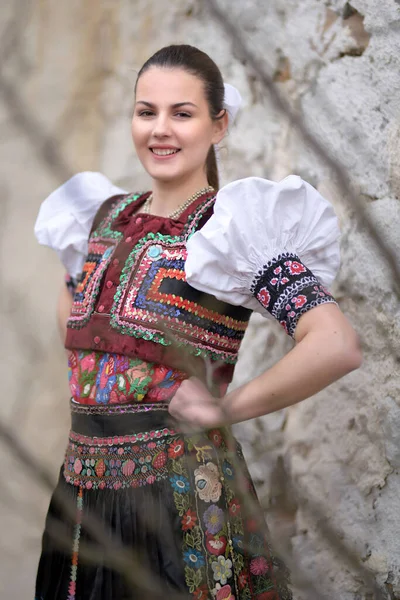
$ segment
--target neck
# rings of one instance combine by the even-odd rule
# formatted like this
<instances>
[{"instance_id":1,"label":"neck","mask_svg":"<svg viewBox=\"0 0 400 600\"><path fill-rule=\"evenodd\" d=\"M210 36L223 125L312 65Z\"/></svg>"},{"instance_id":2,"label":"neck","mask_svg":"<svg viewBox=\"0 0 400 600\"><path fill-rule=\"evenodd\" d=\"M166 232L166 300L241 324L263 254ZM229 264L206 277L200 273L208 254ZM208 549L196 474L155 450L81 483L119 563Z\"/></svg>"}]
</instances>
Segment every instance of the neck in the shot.
<instances>
[{"instance_id":1,"label":"neck","mask_svg":"<svg viewBox=\"0 0 400 600\"><path fill-rule=\"evenodd\" d=\"M191 179L187 181L175 182L165 182L157 180L153 180L152 193L153 191L153 199L151 205L151 213L160 216L166 216L175 210L180 206L194 194L201 189L208 187L208 182L204 172L199 177Z\"/></svg>"}]
</instances>

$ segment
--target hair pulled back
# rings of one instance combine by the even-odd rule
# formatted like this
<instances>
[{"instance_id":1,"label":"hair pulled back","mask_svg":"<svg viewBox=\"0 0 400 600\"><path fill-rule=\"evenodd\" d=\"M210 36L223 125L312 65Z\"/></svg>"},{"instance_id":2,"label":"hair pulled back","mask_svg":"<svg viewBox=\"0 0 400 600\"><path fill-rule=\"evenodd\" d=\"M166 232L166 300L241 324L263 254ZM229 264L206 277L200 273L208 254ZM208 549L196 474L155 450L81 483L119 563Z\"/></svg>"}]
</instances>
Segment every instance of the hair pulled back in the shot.
<instances>
[{"instance_id":1,"label":"hair pulled back","mask_svg":"<svg viewBox=\"0 0 400 600\"><path fill-rule=\"evenodd\" d=\"M153 66L168 68L181 68L194 75L203 81L207 101L211 118L215 121L223 109L224 95L224 85L222 76L220 70L211 58L207 54L195 47L190 45L170 45L159 50L146 61L138 73L136 84L142 74ZM213 144L209 150L206 161L206 170L208 182L214 189L219 190L219 177L216 156Z\"/></svg>"}]
</instances>

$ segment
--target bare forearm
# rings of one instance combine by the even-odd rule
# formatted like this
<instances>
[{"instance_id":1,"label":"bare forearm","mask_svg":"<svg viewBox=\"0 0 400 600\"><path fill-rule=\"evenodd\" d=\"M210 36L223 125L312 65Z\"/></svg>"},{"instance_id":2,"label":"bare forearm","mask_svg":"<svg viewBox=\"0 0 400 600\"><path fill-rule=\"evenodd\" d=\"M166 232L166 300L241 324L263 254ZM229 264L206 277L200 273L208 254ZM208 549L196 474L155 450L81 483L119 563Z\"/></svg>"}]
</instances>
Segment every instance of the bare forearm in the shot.
<instances>
[{"instance_id":1,"label":"bare forearm","mask_svg":"<svg viewBox=\"0 0 400 600\"><path fill-rule=\"evenodd\" d=\"M342 339L334 340L331 333L311 332L283 358L271 368L258 377L234 391L226 395L223 399L223 408L231 423L235 423L273 412L294 404L315 394L341 377L359 366L361 358L357 346L356 337L350 332L349 337L337 335Z\"/></svg>"}]
</instances>

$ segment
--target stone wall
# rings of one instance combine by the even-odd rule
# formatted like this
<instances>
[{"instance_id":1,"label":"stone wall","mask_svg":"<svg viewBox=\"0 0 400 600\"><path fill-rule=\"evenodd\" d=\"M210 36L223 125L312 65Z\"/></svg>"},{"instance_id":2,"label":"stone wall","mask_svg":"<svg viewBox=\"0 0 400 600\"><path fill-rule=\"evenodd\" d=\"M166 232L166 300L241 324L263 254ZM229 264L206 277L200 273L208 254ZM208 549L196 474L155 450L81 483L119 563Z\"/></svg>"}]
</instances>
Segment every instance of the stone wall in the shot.
<instances>
[{"instance_id":1,"label":"stone wall","mask_svg":"<svg viewBox=\"0 0 400 600\"><path fill-rule=\"evenodd\" d=\"M363 367L323 392L289 410L238 426L237 433L242 441L269 520L273 536L293 568L297 600L314 597L335 600L371 600L368 573L387 599L400 597L400 493L399 326L399 304L391 274L320 157L315 157L269 101L268 96L200 2L92 0L58 3L53 0L7 3L0 13L0 74L1 264L2 294L0 316L2 343L1 377L4 395L0 415L13 429L33 457L45 461L55 479L65 444L68 420L65 358L56 331L54 308L63 271L51 252L37 246L31 230L41 201L50 190L76 170L100 169L118 184L131 189L143 189L149 183L133 153L129 126L136 70L157 47L174 42L189 42L209 52L222 69L225 79L239 87L245 103L222 151L224 182L251 174L278 179L293 171L314 185L333 202L342 222L342 266L334 290L341 307L360 333L365 355ZM315 0L221 1L250 44L265 61L278 86L311 129L346 166L370 216L398 252L400 233L400 2L392 0L319 1ZM49 495L1 446L3 475L2 510L3 551L0 582L1 598L31 598L43 520ZM254 317L245 341L234 381L236 386L274 363L291 345L278 326Z\"/></svg>"}]
</instances>

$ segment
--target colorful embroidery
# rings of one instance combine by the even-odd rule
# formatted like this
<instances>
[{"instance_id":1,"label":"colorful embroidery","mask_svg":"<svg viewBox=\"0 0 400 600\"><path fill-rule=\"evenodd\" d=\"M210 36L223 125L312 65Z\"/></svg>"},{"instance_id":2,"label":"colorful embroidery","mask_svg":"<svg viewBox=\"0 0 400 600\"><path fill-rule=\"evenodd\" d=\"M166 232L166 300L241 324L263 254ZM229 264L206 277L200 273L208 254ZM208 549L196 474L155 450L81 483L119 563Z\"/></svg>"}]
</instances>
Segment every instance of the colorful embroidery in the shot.
<instances>
[{"instance_id":1,"label":"colorful embroidery","mask_svg":"<svg viewBox=\"0 0 400 600\"><path fill-rule=\"evenodd\" d=\"M167 478L168 474L167 466L168 452L171 443L177 443L180 438L173 429L165 429L136 434L104 438L84 436L71 431L64 464L64 477L68 483L90 490L133 488L152 484L157 481ZM187 484L180 480L175 482L177 489Z\"/></svg>"},{"instance_id":2,"label":"colorful embroidery","mask_svg":"<svg viewBox=\"0 0 400 600\"><path fill-rule=\"evenodd\" d=\"M239 307L230 307L232 311L227 311L227 305L210 297L212 307L208 308L204 305L205 295L188 285L185 278L184 267L187 252L182 238L150 233L140 241L132 251L124 267L111 311L111 326L124 333L166 345L171 343L165 334L165 329L177 337L177 345L192 345L195 355L207 355L233 363L237 361L237 353L247 327L250 311Z\"/></svg>"},{"instance_id":3,"label":"colorful embroidery","mask_svg":"<svg viewBox=\"0 0 400 600\"><path fill-rule=\"evenodd\" d=\"M243 457L238 447L231 451L222 430L212 430L205 436L185 438L186 453L169 453L169 470L175 474L170 479L176 508L181 518L183 541L182 553L185 564L185 577L188 589L194 600L214 598L218 600L290 600L292 596L285 584L278 588L274 578L274 567L279 563L271 555L271 551L265 536L266 526L259 523L254 528L233 488L234 464L236 459L244 466ZM249 475L245 470L246 484L254 500L255 494Z\"/></svg>"},{"instance_id":4,"label":"colorful embroidery","mask_svg":"<svg viewBox=\"0 0 400 600\"><path fill-rule=\"evenodd\" d=\"M121 232L115 231L111 228L112 223L123 210L130 204L138 200L141 195L135 194L136 195L126 197L119 200L98 228L92 234L89 240L88 255L80 277L75 290L74 299L71 315L67 323L68 328L79 329L85 326L88 322L92 314L99 291L102 277L110 262L113 253L118 241L124 236Z\"/></svg>"},{"instance_id":5,"label":"colorful embroidery","mask_svg":"<svg viewBox=\"0 0 400 600\"><path fill-rule=\"evenodd\" d=\"M70 317L67 323L67 327L78 329L84 326L89 320L94 308L95 303L100 287L101 280L104 273L110 262L116 244L111 240L102 239L101 241L90 241L88 255L74 295L74 300Z\"/></svg>"},{"instance_id":6,"label":"colorful embroidery","mask_svg":"<svg viewBox=\"0 0 400 600\"><path fill-rule=\"evenodd\" d=\"M69 382L71 394L75 402L83 404L120 404L130 402L140 402L146 397L152 401L164 401L171 398L187 375L181 371L168 368L118 354L95 352L90 350L69 352Z\"/></svg>"},{"instance_id":7,"label":"colorful embroidery","mask_svg":"<svg viewBox=\"0 0 400 600\"><path fill-rule=\"evenodd\" d=\"M178 346L186 346L194 356L202 356L232 364L237 363L237 353L250 317L251 311L242 307L230 306L196 290L185 282L184 263L186 256L186 241L196 230L215 202L215 196L206 194L203 202L197 206L189 216L179 236L164 235L157 233L149 233L136 244L124 265L111 309L111 327L120 333L166 346L170 345L173 335ZM144 195L137 194L119 200L92 234L89 243L89 255L75 295L72 313L67 325L72 329L81 329L87 325L94 311L105 272L109 266L116 247L122 241L124 224L117 222L124 210Z\"/></svg>"},{"instance_id":8,"label":"colorful embroidery","mask_svg":"<svg viewBox=\"0 0 400 600\"><path fill-rule=\"evenodd\" d=\"M118 200L114 207L109 212L105 218L91 235L91 239L101 239L105 238L119 241L123 236L122 232L117 231L112 228L113 223L122 212L131 204L135 203L144 194L140 193L127 196Z\"/></svg>"},{"instance_id":9,"label":"colorful embroidery","mask_svg":"<svg viewBox=\"0 0 400 600\"><path fill-rule=\"evenodd\" d=\"M188 219L183 231L183 235L186 240L196 231L200 222L208 210L214 205L216 199L216 195L206 199L206 200L197 207L196 211L191 214Z\"/></svg>"},{"instance_id":10,"label":"colorful embroidery","mask_svg":"<svg viewBox=\"0 0 400 600\"><path fill-rule=\"evenodd\" d=\"M82 518L83 508L83 491L80 487L77 497L77 515L74 530L71 564L71 571L70 582L68 588L68 596L67 600L75 600L76 596L76 586L78 565L79 547L79 543L80 539Z\"/></svg>"},{"instance_id":11,"label":"colorful embroidery","mask_svg":"<svg viewBox=\"0 0 400 600\"><path fill-rule=\"evenodd\" d=\"M258 273L253 282L251 289L252 293L264 308L279 321L287 333L293 337L299 317L312 308L327 303L336 303L334 299L313 274L300 260L295 254L288 253L280 255L271 261Z\"/></svg>"}]
</instances>

